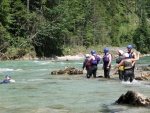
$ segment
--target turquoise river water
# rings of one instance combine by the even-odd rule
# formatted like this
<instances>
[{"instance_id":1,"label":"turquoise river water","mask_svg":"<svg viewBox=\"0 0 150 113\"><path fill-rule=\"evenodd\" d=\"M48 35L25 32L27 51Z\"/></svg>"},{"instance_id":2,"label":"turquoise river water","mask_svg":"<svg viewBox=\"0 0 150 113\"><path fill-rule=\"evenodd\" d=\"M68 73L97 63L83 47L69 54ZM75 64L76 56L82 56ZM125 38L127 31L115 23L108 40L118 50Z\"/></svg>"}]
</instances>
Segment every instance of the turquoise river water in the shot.
<instances>
[{"instance_id":1,"label":"turquoise river water","mask_svg":"<svg viewBox=\"0 0 150 113\"><path fill-rule=\"evenodd\" d=\"M103 78L99 78L93 79L95 78L86 79L85 74L81 75L52 75L50 74L52 70L56 70L63 69L67 66L73 66L77 68L81 69L83 61L60 61L52 62L47 60L45 61L0 61L0 80L2 81L5 77L6 74L11 74L16 83L8 84L0 84L0 113L150 113L150 107L138 107L113 104L121 95L121 94L125 94L128 90L136 91L150 97L150 86L146 85L142 82L136 81L134 79L133 83L127 83L119 81L117 76L114 78L111 71L111 79L107 80ZM137 63L137 65L146 65L150 62L150 57L142 57ZM101 65L100 63L97 76L103 75L103 70L101 70ZM115 64L113 61L113 65Z\"/></svg>"}]
</instances>

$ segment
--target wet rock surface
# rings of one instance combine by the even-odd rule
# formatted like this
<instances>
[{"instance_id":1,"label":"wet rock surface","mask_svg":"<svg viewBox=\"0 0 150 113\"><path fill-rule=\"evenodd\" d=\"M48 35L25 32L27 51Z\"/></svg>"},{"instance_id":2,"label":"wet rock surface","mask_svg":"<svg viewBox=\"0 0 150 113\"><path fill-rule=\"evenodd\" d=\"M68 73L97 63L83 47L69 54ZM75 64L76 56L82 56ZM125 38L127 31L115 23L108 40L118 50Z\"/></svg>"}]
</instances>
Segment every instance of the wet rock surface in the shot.
<instances>
[{"instance_id":1,"label":"wet rock surface","mask_svg":"<svg viewBox=\"0 0 150 113\"><path fill-rule=\"evenodd\" d=\"M150 65L146 66L141 66L137 68L137 70L146 71L150 71Z\"/></svg>"},{"instance_id":2,"label":"wet rock surface","mask_svg":"<svg viewBox=\"0 0 150 113\"><path fill-rule=\"evenodd\" d=\"M83 71L73 67L67 67L63 70L55 70L50 73L53 75L57 75L66 74L70 75L83 74Z\"/></svg>"},{"instance_id":3,"label":"wet rock surface","mask_svg":"<svg viewBox=\"0 0 150 113\"><path fill-rule=\"evenodd\" d=\"M127 104L137 106L150 106L150 98L145 96L142 94L137 92L131 91L127 91L127 93L126 94L122 94L120 97L116 102L116 103L121 104Z\"/></svg>"},{"instance_id":4,"label":"wet rock surface","mask_svg":"<svg viewBox=\"0 0 150 113\"><path fill-rule=\"evenodd\" d=\"M150 72L142 72L141 76L135 78L135 80L143 80L141 81L146 80L150 80Z\"/></svg>"}]
</instances>

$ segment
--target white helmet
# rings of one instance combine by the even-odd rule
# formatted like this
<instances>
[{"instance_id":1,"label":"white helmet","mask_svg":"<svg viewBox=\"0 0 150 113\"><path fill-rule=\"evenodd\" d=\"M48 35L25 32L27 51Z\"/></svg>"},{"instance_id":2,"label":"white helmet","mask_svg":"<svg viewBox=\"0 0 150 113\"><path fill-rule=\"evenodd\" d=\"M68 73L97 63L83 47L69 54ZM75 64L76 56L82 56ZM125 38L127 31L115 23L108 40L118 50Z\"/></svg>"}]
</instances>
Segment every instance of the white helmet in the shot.
<instances>
[{"instance_id":1,"label":"white helmet","mask_svg":"<svg viewBox=\"0 0 150 113\"><path fill-rule=\"evenodd\" d=\"M87 54L84 56L88 57L91 55Z\"/></svg>"},{"instance_id":2,"label":"white helmet","mask_svg":"<svg viewBox=\"0 0 150 113\"><path fill-rule=\"evenodd\" d=\"M121 50L118 51L122 56L124 52Z\"/></svg>"},{"instance_id":3,"label":"white helmet","mask_svg":"<svg viewBox=\"0 0 150 113\"><path fill-rule=\"evenodd\" d=\"M127 53L125 53L124 56L125 58L129 58L129 54Z\"/></svg>"}]
</instances>

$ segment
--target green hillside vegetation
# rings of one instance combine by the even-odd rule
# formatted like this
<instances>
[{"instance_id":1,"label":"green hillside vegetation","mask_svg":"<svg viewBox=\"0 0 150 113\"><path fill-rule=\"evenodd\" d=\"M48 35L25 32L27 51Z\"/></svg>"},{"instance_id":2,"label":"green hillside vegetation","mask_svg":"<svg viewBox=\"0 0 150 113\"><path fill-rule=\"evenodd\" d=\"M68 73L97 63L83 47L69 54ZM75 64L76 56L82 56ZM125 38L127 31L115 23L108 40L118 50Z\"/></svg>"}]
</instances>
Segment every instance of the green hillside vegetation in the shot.
<instances>
[{"instance_id":1,"label":"green hillside vegetation","mask_svg":"<svg viewBox=\"0 0 150 113\"><path fill-rule=\"evenodd\" d=\"M74 54L78 52L87 52L91 49L102 50L103 47L108 46L126 46L131 43L136 49L143 53L149 53L150 51L150 12L150 0L0 0L0 50L1 54L6 56L10 59L20 58L26 55L32 56L43 57L50 57L53 55L59 55Z\"/></svg>"}]
</instances>

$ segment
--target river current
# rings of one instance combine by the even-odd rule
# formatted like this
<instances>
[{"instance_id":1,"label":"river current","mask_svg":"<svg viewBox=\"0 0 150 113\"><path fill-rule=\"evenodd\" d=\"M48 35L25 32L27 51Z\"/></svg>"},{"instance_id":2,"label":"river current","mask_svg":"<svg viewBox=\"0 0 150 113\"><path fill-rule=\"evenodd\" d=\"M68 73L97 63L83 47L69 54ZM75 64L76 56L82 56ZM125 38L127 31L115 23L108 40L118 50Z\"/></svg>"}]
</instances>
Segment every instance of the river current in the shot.
<instances>
[{"instance_id":1,"label":"river current","mask_svg":"<svg viewBox=\"0 0 150 113\"><path fill-rule=\"evenodd\" d=\"M121 95L126 93L129 90L136 91L145 95L146 96L150 97L150 86L138 81L134 80L133 83L119 81L118 77L111 72L111 78L110 80L102 78L98 78L94 79L95 78L86 79L85 74L81 75L51 75L51 71L56 70L63 69L67 66L73 66L77 68L82 69L82 61L59 61L53 62L47 60L43 61L0 61L0 80L2 81L5 77L6 74L11 74L16 83L6 84L0 84L0 113L150 113L150 107L138 107L123 105L118 105L114 103ZM137 62L137 66L140 65L148 65L149 61L150 61L150 57L143 57ZM97 76L103 76L102 64L99 64ZM115 65L115 60L112 64Z\"/></svg>"}]
</instances>

